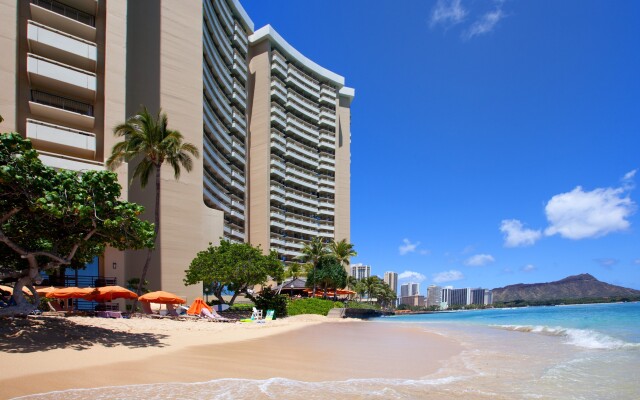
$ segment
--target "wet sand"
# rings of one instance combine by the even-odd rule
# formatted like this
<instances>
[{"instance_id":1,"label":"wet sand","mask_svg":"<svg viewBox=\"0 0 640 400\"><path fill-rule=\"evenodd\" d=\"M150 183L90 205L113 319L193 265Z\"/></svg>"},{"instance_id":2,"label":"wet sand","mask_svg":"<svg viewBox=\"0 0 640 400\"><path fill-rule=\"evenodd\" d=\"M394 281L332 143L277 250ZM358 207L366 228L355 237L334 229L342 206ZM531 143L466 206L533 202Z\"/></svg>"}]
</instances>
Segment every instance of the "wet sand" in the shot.
<instances>
[{"instance_id":1,"label":"wet sand","mask_svg":"<svg viewBox=\"0 0 640 400\"><path fill-rule=\"evenodd\" d=\"M223 378L265 379L279 377L311 382L360 378L393 378L416 379L435 372L447 361L461 352L463 348L455 341L414 327L329 319L315 316L300 316L258 325L146 320L141 322L92 319L76 319L74 326L57 333L61 338L67 338L67 344L58 342L55 346L29 347L22 334L15 338L3 337L3 344L0 348L0 362L8 371L0 381L0 397L5 398L57 390L166 382L199 382ZM47 332L47 338L57 332ZM119 340L107 340L113 335Z\"/></svg>"}]
</instances>

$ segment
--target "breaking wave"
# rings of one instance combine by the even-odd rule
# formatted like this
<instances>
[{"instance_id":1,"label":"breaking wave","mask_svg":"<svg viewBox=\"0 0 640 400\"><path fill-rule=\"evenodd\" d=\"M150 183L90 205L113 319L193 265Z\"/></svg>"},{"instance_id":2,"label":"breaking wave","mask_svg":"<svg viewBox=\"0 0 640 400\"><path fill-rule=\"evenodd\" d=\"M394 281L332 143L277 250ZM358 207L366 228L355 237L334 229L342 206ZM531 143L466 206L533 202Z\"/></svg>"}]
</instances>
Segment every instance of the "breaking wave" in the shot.
<instances>
[{"instance_id":1,"label":"breaking wave","mask_svg":"<svg viewBox=\"0 0 640 400\"><path fill-rule=\"evenodd\" d=\"M546 335L563 337L567 339L566 343L579 347L590 349L616 350L621 349L640 349L640 343L631 343L623 341L593 330L543 326L538 325L534 326L530 325L491 325L491 327L512 331L541 334Z\"/></svg>"}]
</instances>

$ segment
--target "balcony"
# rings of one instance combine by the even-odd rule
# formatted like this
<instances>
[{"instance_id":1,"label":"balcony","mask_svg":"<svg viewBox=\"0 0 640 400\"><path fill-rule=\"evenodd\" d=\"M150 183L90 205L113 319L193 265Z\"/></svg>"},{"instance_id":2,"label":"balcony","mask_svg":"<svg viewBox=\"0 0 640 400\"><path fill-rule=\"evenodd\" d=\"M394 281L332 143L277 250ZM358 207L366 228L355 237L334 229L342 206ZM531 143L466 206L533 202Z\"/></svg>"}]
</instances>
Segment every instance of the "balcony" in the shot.
<instances>
[{"instance_id":1,"label":"balcony","mask_svg":"<svg viewBox=\"0 0 640 400\"><path fill-rule=\"evenodd\" d=\"M326 209L319 209L318 211L318 215L334 216L335 214L336 213L332 210Z\"/></svg>"},{"instance_id":2,"label":"balcony","mask_svg":"<svg viewBox=\"0 0 640 400\"><path fill-rule=\"evenodd\" d=\"M226 212L230 212L230 209L227 204L230 202L230 198L223 189L219 188L214 182L208 179L204 179L204 190L205 194L209 194L210 196L215 195L218 200L213 202L218 206L215 208L219 208Z\"/></svg>"},{"instance_id":3,"label":"balcony","mask_svg":"<svg viewBox=\"0 0 640 400\"><path fill-rule=\"evenodd\" d=\"M31 139L35 143L42 143L50 146L47 147L60 147L74 150L81 154L94 156L96 149L96 141L95 134L88 132L72 129L65 127L31 119L27 119L27 138Z\"/></svg>"},{"instance_id":4,"label":"balcony","mask_svg":"<svg viewBox=\"0 0 640 400\"><path fill-rule=\"evenodd\" d=\"M96 75L90 72L35 55L29 53L27 60L27 72L32 86L39 86L70 94L76 97L87 100L91 100L95 99L97 83Z\"/></svg>"},{"instance_id":5,"label":"balcony","mask_svg":"<svg viewBox=\"0 0 640 400\"><path fill-rule=\"evenodd\" d=\"M281 154L285 154L286 152L286 148L280 143L276 141L272 141L271 144L271 148L278 151ZM273 138L273 133L272 136Z\"/></svg>"},{"instance_id":6,"label":"balcony","mask_svg":"<svg viewBox=\"0 0 640 400\"><path fill-rule=\"evenodd\" d=\"M230 64L232 62L233 56L232 50L226 34L215 13L209 2L203 2L206 26L211 33L213 40L218 44L217 48L222 49L222 55L226 58L226 62ZM216 7L218 2L213 2Z\"/></svg>"},{"instance_id":7,"label":"balcony","mask_svg":"<svg viewBox=\"0 0 640 400\"><path fill-rule=\"evenodd\" d=\"M31 0L30 9L32 19L38 22L56 29L92 42L96 41L95 17L89 13L53 0ZM95 4L92 9L95 13Z\"/></svg>"},{"instance_id":8,"label":"balcony","mask_svg":"<svg viewBox=\"0 0 640 400\"><path fill-rule=\"evenodd\" d=\"M335 204L331 202L324 200L320 200L319 205L320 208L335 209Z\"/></svg>"},{"instance_id":9,"label":"balcony","mask_svg":"<svg viewBox=\"0 0 640 400\"><path fill-rule=\"evenodd\" d=\"M318 154L316 150L308 146L299 143L291 139L287 140L287 147L292 149L308 157L317 164L318 158Z\"/></svg>"},{"instance_id":10,"label":"balcony","mask_svg":"<svg viewBox=\"0 0 640 400\"><path fill-rule=\"evenodd\" d=\"M282 82L277 79L278 78L273 77L271 84L271 95L276 98L275 99L275 100L279 100L283 103L281 104L286 104L287 100L286 94L286 90L283 85Z\"/></svg>"},{"instance_id":11,"label":"balcony","mask_svg":"<svg viewBox=\"0 0 640 400\"><path fill-rule=\"evenodd\" d=\"M272 65L276 65L281 68L285 71L284 75L286 76L287 75L286 71L288 68L287 62L285 57L277 51L273 49L272 54Z\"/></svg>"},{"instance_id":12,"label":"balcony","mask_svg":"<svg viewBox=\"0 0 640 400\"><path fill-rule=\"evenodd\" d=\"M271 193L270 195L270 199L273 201L283 204L285 204L286 201L285 198L275 193Z\"/></svg>"},{"instance_id":13,"label":"balcony","mask_svg":"<svg viewBox=\"0 0 640 400\"><path fill-rule=\"evenodd\" d=\"M236 76L245 81L248 74L248 70L245 58L236 50L234 50L233 59L233 63L232 70L236 72Z\"/></svg>"},{"instance_id":14,"label":"balcony","mask_svg":"<svg viewBox=\"0 0 640 400\"><path fill-rule=\"evenodd\" d=\"M295 224L299 225L313 229L318 229L318 225L319 225L317 221L309 221L309 220L296 217L292 216L287 216L287 217L286 221L288 225ZM290 214L293 215L295 214Z\"/></svg>"},{"instance_id":15,"label":"balcony","mask_svg":"<svg viewBox=\"0 0 640 400\"><path fill-rule=\"evenodd\" d=\"M286 105L289 110L297 114L299 117L308 119L314 123L318 123L319 117L317 113L310 110L312 107L298 97L292 94L291 90L287 96L287 100Z\"/></svg>"},{"instance_id":16,"label":"balcony","mask_svg":"<svg viewBox=\"0 0 640 400\"><path fill-rule=\"evenodd\" d=\"M271 181L271 191L275 193L277 193L283 196L286 196L286 191L285 193L284 187L273 181Z\"/></svg>"},{"instance_id":17,"label":"balcony","mask_svg":"<svg viewBox=\"0 0 640 400\"><path fill-rule=\"evenodd\" d=\"M335 167L336 166L325 163L323 163L321 162L318 168L319 171L324 171L335 172Z\"/></svg>"},{"instance_id":18,"label":"balcony","mask_svg":"<svg viewBox=\"0 0 640 400\"><path fill-rule=\"evenodd\" d=\"M246 156L246 152L244 143L242 143L235 138L232 138L231 146L233 150L238 152L244 156Z\"/></svg>"},{"instance_id":19,"label":"balcony","mask_svg":"<svg viewBox=\"0 0 640 400\"><path fill-rule=\"evenodd\" d=\"M292 182L300 186L312 191L317 191L318 187L316 183L308 181L309 180L302 179L296 176L287 174L285 178L285 181Z\"/></svg>"},{"instance_id":20,"label":"balcony","mask_svg":"<svg viewBox=\"0 0 640 400\"><path fill-rule=\"evenodd\" d=\"M248 44L249 46L247 35L241 26L236 23L234 25L233 42L241 49L244 54L248 54Z\"/></svg>"},{"instance_id":21,"label":"balcony","mask_svg":"<svg viewBox=\"0 0 640 400\"><path fill-rule=\"evenodd\" d=\"M271 161L271 165L281 169L282 171L286 170L286 167L284 162L280 159L275 156L272 156Z\"/></svg>"},{"instance_id":22,"label":"balcony","mask_svg":"<svg viewBox=\"0 0 640 400\"><path fill-rule=\"evenodd\" d=\"M337 97L336 91L337 90L329 86L323 84L321 87L320 92L321 95L324 96L331 98L334 102Z\"/></svg>"},{"instance_id":23,"label":"balcony","mask_svg":"<svg viewBox=\"0 0 640 400\"><path fill-rule=\"evenodd\" d=\"M272 103L271 112L271 121L277 124L278 125L282 128L286 128L287 126L287 119L285 111L276 104L277 103Z\"/></svg>"},{"instance_id":24,"label":"balcony","mask_svg":"<svg viewBox=\"0 0 640 400\"><path fill-rule=\"evenodd\" d=\"M283 247L286 245L285 241L279 238L271 237L270 239L270 243L273 245L275 245Z\"/></svg>"},{"instance_id":25,"label":"balcony","mask_svg":"<svg viewBox=\"0 0 640 400\"><path fill-rule=\"evenodd\" d=\"M320 92L320 87L317 81L297 68L290 64L288 67L289 80L297 86L302 89L309 94L315 99L318 99Z\"/></svg>"},{"instance_id":26,"label":"balcony","mask_svg":"<svg viewBox=\"0 0 640 400\"><path fill-rule=\"evenodd\" d=\"M335 189L332 187L323 186L319 186L318 191L320 193L324 193L335 194Z\"/></svg>"},{"instance_id":27,"label":"balcony","mask_svg":"<svg viewBox=\"0 0 640 400\"><path fill-rule=\"evenodd\" d=\"M290 200L286 200L285 204L289 209L290 210L296 209L305 211L314 214L318 212L318 207L316 206L311 206L296 201ZM293 211L291 211L295 213L297 212Z\"/></svg>"},{"instance_id":28,"label":"balcony","mask_svg":"<svg viewBox=\"0 0 640 400\"><path fill-rule=\"evenodd\" d=\"M57 121L65 125L70 125L79 129L85 129L90 130L94 128L95 123L95 119L93 115L93 106L89 104L77 101L35 90L31 90L31 101L29 102L30 112L34 115Z\"/></svg>"},{"instance_id":29,"label":"balcony","mask_svg":"<svg viewBox=\"0 0 640 400\"><path fill-rule=\"evenodd\" d=\"M321 154L319 158L320 160L320 162L332 165L336 166L335 165L335 158L327 155L325 154Z\"/></svg>"},{"instance_id":30,"label":"balcony","mask_svg":"<svg viewBox=\"0 0 640 400\"><path fill-rule=\"evenodd\" d=\"M285 179L286 175L283 171L277 168L271 168L270 172L271 172L272 175L275 175L283 179Z\"/></svg>"},{"instance_id":31,"label":"balcony","mask_svg":"<svg viewBox=\"0 0 640 400\"><path fill-rule=\"evenodd\" d=\"M298 138L309 143L313 147L318 145L319 141L317 128L313 126L308 124L303 121L292 116L287 116L287 121L286 130L291 133L295 134Z\"/></svg>"},{"instance_id":32,"label":"balcony","mask_svg":"<svg viewBox=\"0 0 640 400\"><path fill-rule=\"evenodd\" d=\"M236 84L234 81L234 90L232 94L232 101L233 101L242 109L246 109L247 105L246 93L244 92L244 88L242 85L241 89L236 89Z\"/></svg>"},{"instance_id":33,"label":"balcony","mask_svg":"<svg viewBox=\"0 0 640 400\"><path fill-rule=\"evenodd\" d=\"M299 194L294 191L290 191L286 193L286 198L289 199L295 200L300 202L305 203L311 206L316 207L319 205L317 197L304 196L304 195Z\"/></svg>"},{"instance_id":34,"label":"balcony","mask_svg":"<svg viewBox=\"0 0 640 400\"><path fill-rule=\"evenodd\" d=\"M63 169L75 171L79 171L95 170L100 171L105 170L103 163L69 156L67 155L45 152L47 151L38 151L39 157L43 164L56 169Z\"/></svg>"},{"instance_id":35,"label":"balcony","mask_svg":"<svg viewBox=\"0 0 640 400\"><path fill-rule=\"evenodd\" d=\"M225 1L223 2L213 1L214 6L220 16L222 17L221 20L229 34L231 33L234 26L235 25L233 20L232 13Z\"/></svg>"},{"instance_id":36,"label":"balcony","mask_svg":"<svg viewBox=\"0 0 640 400\"><path fill-rule=\"evenodd\" d=\"M232 200L231 203L231 207L238 210L242 213L244 219L244 214L245 208L244 204L240 201L236 200Z\"/></svg>"},{"instance_id":37,"label":"balcony","mask_svg":"<svg viewBox=\"0 0 640 400\"><path fill-rule=\"evenodd\" d=\"M60 62L86 70L92 71L96 71L97 53L97 49L96 44L85 40L51 28L33 21L28 21L27 37L29 46L29 51L48 58L54 59Z\"/></svg>"},{"instance_id":38,"label":"balcony","mask_svg":"<svg viewBox=\"0 0 640 400\"><path fill-rule=\"evenodd\" d=\"M285 221L286 219L286 217L284 213L279 212L275 211L271 211L270 214L272 220L276 220Z\"/></svg>"},{"instance_id":39,"label":"balcony","mask_svg":"<svg viewBox=\"0 0 640 400\"><path fill-rule=\"evenodd\" d=\"M318 182L318 178L315 174L315 171L310 171L295 167L291 164L289 163L288 162L286 171L288 175L292 174L299 177L299 178L307 180L316 184L316 186Z\"/></svg>"},{"instance_id":40,"label":"balcony","mask_svg":"<svg viewBox=\"0 0 640 400\"><path fill-rule=\"evenodd\" d=\"M286 247L297 249L302 249L304 248L304 244L300 242L302 241L287 240L285 244L285 248Z\"/></svg>"},{"instance_id":41,"label":"balcony","mask_svg":"<svg viewBox=\"0 0 640 400\"><path fill-rule=\"evenodd\" d=\"M317 236L318 232L316 229L310 229L294 225L291 225L287 224L285 229L288 231L313 236ZM289 247L294 247L300 249L301 249L305 246L301 243L297 242L291 242L296 244L288 244Z\"/></svg>"},{"instance_id":42,"label":"balcony","mask_svg":"<svg viewBox=\"0 0 640 400\"><path fill-rule=\"evenodd\" d=\"M213 72L215 72L215 76L219 82L221 82L226 93L232 93L232 83L229 70L225 64L218 50L216 49L208 32L206 30L203 34L203 39L204 57L203 68L213 68Z\"/></svg>"}]
</instances>

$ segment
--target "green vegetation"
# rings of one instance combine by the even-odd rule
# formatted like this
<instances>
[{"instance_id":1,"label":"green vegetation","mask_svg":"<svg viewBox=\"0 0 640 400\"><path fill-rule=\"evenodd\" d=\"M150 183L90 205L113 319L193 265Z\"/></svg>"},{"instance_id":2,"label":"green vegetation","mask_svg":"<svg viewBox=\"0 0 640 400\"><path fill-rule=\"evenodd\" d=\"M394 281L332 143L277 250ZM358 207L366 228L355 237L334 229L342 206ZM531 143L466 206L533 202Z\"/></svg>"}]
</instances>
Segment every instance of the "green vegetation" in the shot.
<instances>
[{"instance_id":1,"label":"green vegetation","mask_svg":"<svg viewBox=\"0 0 640 400\"><path fill-rule=\"evenodd\" d=\"M336 308L342 308L344 303L338 302L334 302L330 300L326 300L317 298L310 298L308 299L302 299L290 301L288 305L288 315L291 316L305 314L314 314L326 316L331 309Z\"/></svg>"},{"instance_id":2,"label":"green vegetation","mask_svg":"<svg viewBox=\"0 0 640 400\"><path fill-rule=\"evenodd\" d=\"M222 239L219 246L214 246L210 244L207 250L199 252L185 272L186 276L184 280L185 286L202 283L211 288L211 292L221 304L225 303L222 294L225 289L234 293L228 304L232 305L238 295L243 294L255 303L256 300L250 290L256 285L264 284L270 278L278 281L282 280L284 273L283 265L279 260L276 252L272 251L269 255L263 255L260 247L254 247L247 243L232 243L226 240Z\"/></svg>"},{"instance_id":3,"label":"green vegetation","mask_svg":"<svg viewBox=\"0 0 640 400\"><path fill-rule=\"evenodd\" d=\"M238 303L240 304L235 304L229 307L228 311L252 311L254 304L242 303ZM209 305L219 304L218 303L218 301L211 301Z\"/></svg>"},{"instance_id":4,"label":"green vegetation","mask_svg":"<svg viewBox=\"0 0 640 400\"><path fill-rule=\"evenodd\" d=\"M353 301L350 301L345 304L346 309L347 308L358 309L369 309L380 310L380 305L376 303L369 303Z\"/></svg>"},{"instance_id":5,"label":"green vegetation","mask_svg":"<svg viewBox=\"0 0 640 400\"><path fill-rule=\"evenodd\" d=\"M188 173L194 167L191 155L198 159L199 153L197 147L190 143L184 143L182 134L175 130L168 129L168 119L166 113L159 112L155 119L144 106L139 113L114 128L114 135L125 139L115 144L111 155L106 162L107 167L112 171L119 167L123 162L138 162L131 180L139 178L142 189L147 185L151 173L155 173L155 186L154 245L149 248L137 290L138 295L142 294L142 285L145 280L150 264L153 248L158 236L160 219L161 166L165 161L169 163L174 173L174 178L178 181L183 167Z\"/></svg>"},{"instance_id":6,"label":"green vegetation","mask_svg":"<svg viewBox=\"0 0 640 400\"><path fill-rule=\"evenodd\" d=\"M397 297L397 295L383 280L376 276L372 276L356 282L354 290L358 293L361 298L366 295L369 299L375 298L378 304L385 308L391 307L394 301Z\"/></svg>"},{"instance_id":7,"label":"green vegetation","mask_svg":"<svg viewBox=\"0 0 640 400\"><path fill-rule=\"evenodd\" d=\"M314 237L310 243L305 243L305 244L302 250L302 256L299 257L302 262L310 264L312 268L307 275L307 276L315 274L315 270L317 269L318 265L322 259L328 254L328 250L320 237ZM313 291L314 296L317 289L317 283L314 279L312 285Z\"/></svg>"},{"instance_id":8,"label":"green vegetation","mask_svg":"<svg viewBox=\"0 0 640 400\"><path fill-rule=\"evenodd\" d=\"M324 290L324 297L326 298L328 290L335 290L345 287L347 282L347 274L343 266L332 256L326 255L318 262L317 267L310 272L307 277L307 286L319 287L320 289ZM334 293L334 300L335 298L335 291Z\"/></svg>"},{"instance_id":9,"label":"green vegetation","mask_svg":"<svg viewBox=\"0 0 640 400\"><path fill-rule=\"evenodd\" d=\"M573 299L557 299L534 301L517 300L505 302L497 302L493 304L493 308L510 308L515 307L538 306L566 305L573 304L586 304L605 303L628 302L640 301L640 296L616 296L612 297L577 298Z\"/></svg>"},{"instance_id":10,"label":"green vegetation","mask_svg":"<svg viewBox=\"0 0 640 400\"><path fill-rule=\"evenodd\" d=\"M64 266L89 262L103 253L107 245L120 250L152 248L154 239L153 225L138 218L144 209L137 204L119 200L121 188L115 173L104 171L89 171L79 174L73 171L57 170L44 165L40 160L30 141L22 138L18 133L0 134L0 244L0 281L15 281L14 298L18 306L5 308L0 315L17 315L29 313L40 302L32 284L39 279L42 272L52 274ZM25 286L33 292L35 301L31 304L25 299L21 289Z\"/></svg>"},{"instance_id":11,"label":"green vegetation","mask_svg":"<svg viewBox=\"0 0 640 400\"><path fill-rule=\"evenodd\" d=\"M270 309L275 311L275 316L280 318L288 316L287 303L287 296L279 294L272 290L267 288L265 288L256 299L255 304L256 308L265 312Z\"/></svg>"}]
</instances>

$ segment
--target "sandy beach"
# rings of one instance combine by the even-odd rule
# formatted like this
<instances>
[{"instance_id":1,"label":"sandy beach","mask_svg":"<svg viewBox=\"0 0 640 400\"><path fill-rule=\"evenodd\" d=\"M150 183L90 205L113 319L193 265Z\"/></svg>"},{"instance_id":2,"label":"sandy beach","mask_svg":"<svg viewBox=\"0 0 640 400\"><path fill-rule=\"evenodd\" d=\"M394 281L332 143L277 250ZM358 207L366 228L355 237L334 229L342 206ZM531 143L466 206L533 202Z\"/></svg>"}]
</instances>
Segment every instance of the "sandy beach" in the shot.
<instances>
[{"instance_id":1,"label":"sandy beach","mask_svg":"<svg viewBox=\"0 0 640 400\"><path fill-rule=\"evenodd\" d=\"M395 378L416 379L434 372L445 362L461 352L461 346L453 340L412 327L370 323L356 320L339 320L318 316L304 315L257 324L162 320L142 318L126 319L108 319L81 317L19 320L1 326L0 361L4 371L0 380L0 398L6 398L65 389L175 382L200 382L224 378L265 379L277 377L310 382L365 378ZM414 354L428 355L419 357Z\"/></svg>"}]
</instances>

